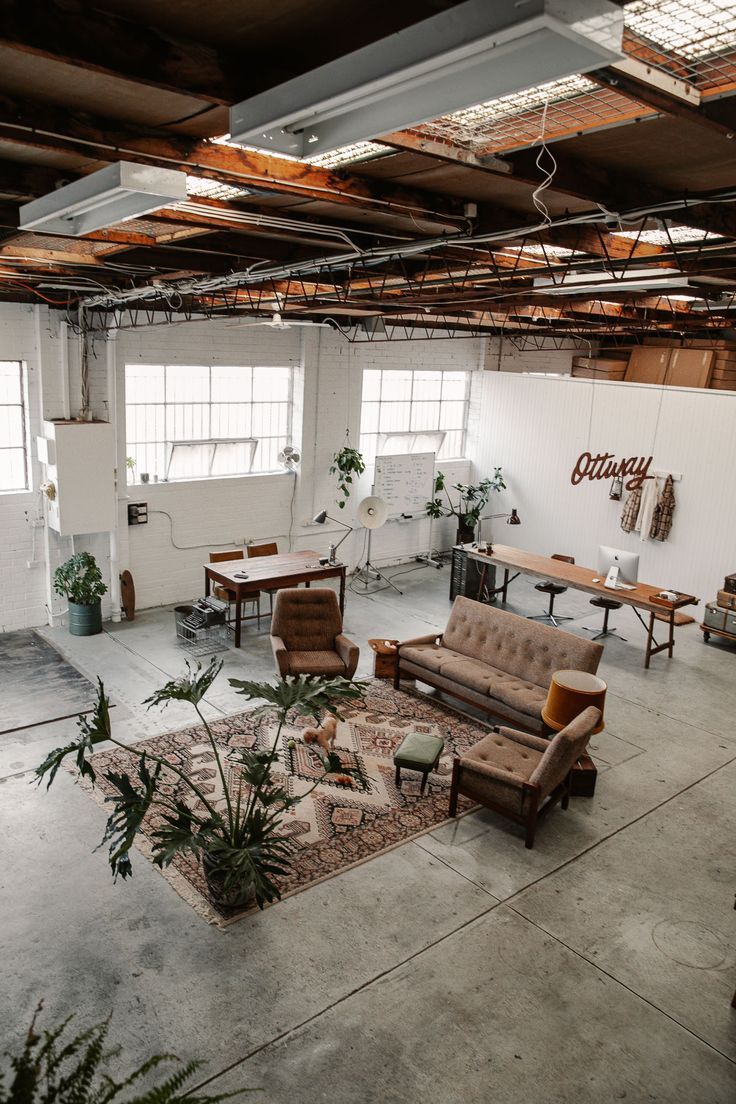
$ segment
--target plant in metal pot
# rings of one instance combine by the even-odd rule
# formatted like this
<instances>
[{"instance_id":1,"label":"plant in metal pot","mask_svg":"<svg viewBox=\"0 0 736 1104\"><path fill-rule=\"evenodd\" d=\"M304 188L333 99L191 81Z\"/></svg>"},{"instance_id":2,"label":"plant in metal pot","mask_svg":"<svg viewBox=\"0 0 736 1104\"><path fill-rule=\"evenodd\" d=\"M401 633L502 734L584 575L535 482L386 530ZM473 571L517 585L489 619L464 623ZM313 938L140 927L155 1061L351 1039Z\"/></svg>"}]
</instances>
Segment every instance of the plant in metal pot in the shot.
<instances>
[{"instance_id":1,"label":"plant in metal pot","mask_svg":"<svg viewBox=\"0 0 736 1104\"><path fill-rule=\"evenodd\" d=\"M42 1001L36 1010L22 1046L16 1053L6 1052L8 1081L0 1067L0 1104L111 1104L118 1101L134 1104L214 1104L256 1090L242 1089L216 1094L199 1091L194 1094L187 1084L204 1063L194 1060L184 1063L173 1054L153 1055L136 1068L123 1071L119 1080L112 1076L106 1066L120 1055L120 1048L106 1047L110 1018L71 1036L68 1030L71 1016L50 1031L37 1029L36 1022L42 1007ZM158 1067L169 1066L171 1072L158 1074Z\"/></svg>"},{"instance_id":2,"label":"plant in metal pot","mask_svg":"<svg viewBox=\"0 0 736 1104\"><path fill-rule=\"evenodd\" d=\"M346 443L343 448L334 454L332 464L329 470L331 475L336 475L338 494L337 504L340 509L344 508L350 495L354 479L360 476L365 471L365 462L361 453L350 446L346 436Z\"/></svg>"},{"instance_id":3,"label":"plant in metal pot","mask_svg":"<svg viewBox=\"0 0 736 1104\"><path fill-rule=\"evenodd\" d=\"M425 508L427 515L434 519L453 516L457 518L457 543L465 543L474 540L475 531L490 497L493 492L499 492L506 488L501 467L496 467L492 477L486 477L476 484L465 485L460 483L448 486L443 472L437 472L434 487L434 498L426 503ZM458 496L454 502L450 491L456 491ZM438 497L444 491L445 498Z\"/></svg>"},{"instance_id":4,"label":"plant in metal pot","mask_svg":"<svg viewBox=\"0 0 736 1104\"><path fill-rule=\"evenodd\" d=\"M91 635L101 632L102 627L101 610L101 599L108 589L102 578L102 574L94 557L88 552L80 552L75 554L55 570L53 583L56 593L67 598L69 609L69 631L75 635Z\"/></svg>"},{"instance_id":5,"label":"plant in metal pot","mask_svg":"<svg viewBox=\"0 0 736 1104\"><path fill-rule=\"evenodd\" d=\"M199 859L212 899L223 908L242 908L254 899L259 907L281 897L277 879L289 872L292 847L284 824L285 815L329 775L347 785L367 789L368 782L357 769L344 766L337 752L318 752L323 770L306 792L292 797L274 771L279 761L283 729L289 714L316 720L326 713L340 718L340 703L362 697L362 685L341 677L327 679L304 675L272 683L230 679L231 685L249 701L263 701L255 716L276 716L275 734L266 747L229 748L219 745L200 706L223 664L213 658L207 667L187 665L187 674L168 682L144 702L150 707L180 700L193 705L209 743L222 797L218 800L201 786L195 773L148 749L142 752L115 739L111 728L109 700L99 679L95 712L78 718L79 737L67 745L53 750L36 770L39 782L46 778L48 789L64 759L74 756L78 773L94 784L96 776L92 753L94 747L108 740L131 756L131 772L107 770L103 775L113 792L106 798L113 806L100 847L107 843L109 862L114 877L128 878L132 873L130 850L146 819L153 863L165 867L178 855L190 853Z\"/></svg>"}]
</instances>

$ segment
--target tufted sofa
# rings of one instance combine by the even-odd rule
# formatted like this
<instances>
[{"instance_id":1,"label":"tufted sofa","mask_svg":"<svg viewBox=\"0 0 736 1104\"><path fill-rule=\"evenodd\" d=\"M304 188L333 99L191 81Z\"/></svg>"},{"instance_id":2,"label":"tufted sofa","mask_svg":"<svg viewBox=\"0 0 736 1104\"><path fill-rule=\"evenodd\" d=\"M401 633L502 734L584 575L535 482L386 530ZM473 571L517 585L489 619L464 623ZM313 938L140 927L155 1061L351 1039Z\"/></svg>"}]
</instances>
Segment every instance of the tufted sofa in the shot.
<instances>
[{"instance_id":1,"label":"tufted sofa","mask_svg":"<svg viewBox=\"0 0 736 1104\"><path fill-rule=\"evenodd\" d=\"M559 669L575 669L595 674L603 651L601 645L459 595L455 600L444 634L433 634L399 643L394 685L398 690L402 676L420 680L494 715L522 725L527 731L543 733L544 726L541 716L552 674Z\"/></svg>"}]
</instances>

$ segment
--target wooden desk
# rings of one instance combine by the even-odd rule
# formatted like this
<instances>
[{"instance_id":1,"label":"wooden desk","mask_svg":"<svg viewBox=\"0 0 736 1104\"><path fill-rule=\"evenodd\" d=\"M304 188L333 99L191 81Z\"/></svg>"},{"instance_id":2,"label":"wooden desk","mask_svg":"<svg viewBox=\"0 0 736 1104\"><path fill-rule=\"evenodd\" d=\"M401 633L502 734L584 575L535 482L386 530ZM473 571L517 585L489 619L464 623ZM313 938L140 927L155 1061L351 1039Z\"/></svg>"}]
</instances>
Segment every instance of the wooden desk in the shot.
<instances>
[{"instance_id":1,"label":"wooden desk","mask_svg":"<svg viewBox=\"0 0 736 1104\"><path fill-rule=\"evenodd\" d=\"M667 605L652 600L662 588L639 582L633 590L613 590L604 586L603 579L596 583L592 579L600 578L598 573L588 568L575 564L570 564L530 552L494 543L490 553L470 552L470 556L487 565L494 564L504 568L504 583L496 589L506 603L511 571L522 573L565 585L573 589L613 599L633 608L647 631L646 653L644 667L649 668L651 657L665 649L672 658L674 646L674 616L677 609L690 604L698 604L699 600L691 595L681 595L677 601ZM655 614L669 614L666 623L669 627L668 640L658 645L654 636ZM638 610L644 610L650 614L648 627ZM479 592L486 583L482 571Z\"/></svg>"},{"instance_id":2,"label":"wooden desk","mask_svg":"<svg viewBox=\"0 0 736 1104\"><path fill-rule=\"evenodd\" d=\"M308 588L312 582L332 578L340 578L339 604L342 613L344 608L346 565L342 563L320 566L318 553L311 550L270 556L226 561L204 565L205 575L205 594L209 595L213 581L233 592L236 606L235 627L235 647L241 647L241 601L248 594L263 588L273 588L305 583ZM246 573L247 578L239 578L238 573Z\"/></svg>"}]
</instances>

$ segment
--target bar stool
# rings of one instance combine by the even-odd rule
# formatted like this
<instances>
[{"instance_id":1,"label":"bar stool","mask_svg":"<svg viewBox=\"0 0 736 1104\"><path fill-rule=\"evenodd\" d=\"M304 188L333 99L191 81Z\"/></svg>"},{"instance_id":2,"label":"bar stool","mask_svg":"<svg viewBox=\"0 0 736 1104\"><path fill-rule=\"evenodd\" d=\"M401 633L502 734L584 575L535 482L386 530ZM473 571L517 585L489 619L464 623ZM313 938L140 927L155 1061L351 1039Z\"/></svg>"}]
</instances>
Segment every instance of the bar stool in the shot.
<instances>
[{"instance_id":1,"label":"bar stool","mask_svg":"<svg viewBox=\"0 0 736 1104\"><path fill-rule=\"evenodd\" d=\"M585 630L594 634L593 639L597 640L603 637L612 636L617 638L625 642L626 638L623 637L614 630L608 628L608 624L610 612L622 608L622 603L612 599L602 596L597 596L590 600L590 605L604 609L604 619L602 629L598 632L595 627L591 628L586 626L582 626Z\"/></svg>"},{"instance_id":2,"label":"bar stool","mask_svg":"<svg viewBox=\"0 0 736 1104\"><path fill-rule=\"evenodd\" d=\"M567 590L567 586L550 581L546 581L535 585L535 591L549 595L549 607L546 613L539 615L529 615L526 619L549 621L557 628L559 623L568 620L574 620L574 617L554 615L554 605L556 598ZM554 553L550 558L556 560L572 564L575 562L574 557Z\"/></svg>"}]
</instances>

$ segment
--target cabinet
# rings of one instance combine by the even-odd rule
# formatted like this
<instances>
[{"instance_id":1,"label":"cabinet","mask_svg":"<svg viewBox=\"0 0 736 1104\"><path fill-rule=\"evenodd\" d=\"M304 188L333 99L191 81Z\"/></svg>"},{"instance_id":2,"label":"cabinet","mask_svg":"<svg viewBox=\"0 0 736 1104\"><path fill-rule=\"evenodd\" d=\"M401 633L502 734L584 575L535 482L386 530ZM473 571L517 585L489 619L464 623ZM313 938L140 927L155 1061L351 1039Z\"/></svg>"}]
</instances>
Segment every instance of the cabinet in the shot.
<instances>
[{"instance_id":1,"label":"cabinet","mask_svg":"<svg viewBox=\"0 0 736 1104\"><path fill-rule=\"evenodd\" d=\"M483 565L469 556L469 546L459 545L452 549L450 588L449 596L451 601L458 595L462 595L477 600L481 573ZM495 588L495 565L489 564L487 568L485 583L490 592ZM491 594L489 602L495 601L495 595Z\"/></svg>"},{"instance_id":2,"label":"cabinet","mask_svg":"<svg viewBox=\"0 0 736 1104\"><path fill-rule=\"evenodd\" d=\"M44 437L38 440L39 458L45 467L45 478L54 484L54 497L49 500L48 519L50 528L63 536L112 531L116 523L115 474L115 442L113 425L104 422L81 423L69 421L45 421L44 426Z\"/></svg>"}]
</instances>

